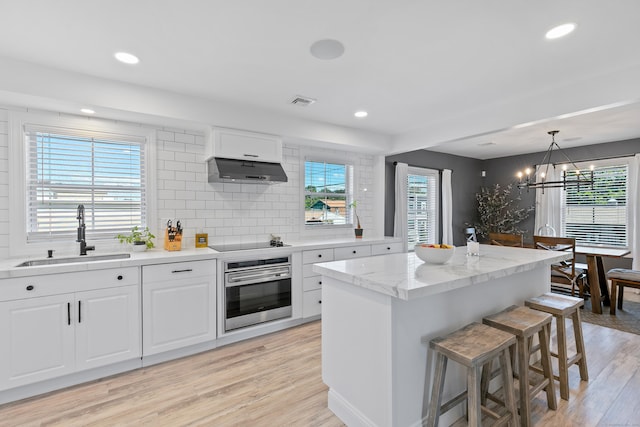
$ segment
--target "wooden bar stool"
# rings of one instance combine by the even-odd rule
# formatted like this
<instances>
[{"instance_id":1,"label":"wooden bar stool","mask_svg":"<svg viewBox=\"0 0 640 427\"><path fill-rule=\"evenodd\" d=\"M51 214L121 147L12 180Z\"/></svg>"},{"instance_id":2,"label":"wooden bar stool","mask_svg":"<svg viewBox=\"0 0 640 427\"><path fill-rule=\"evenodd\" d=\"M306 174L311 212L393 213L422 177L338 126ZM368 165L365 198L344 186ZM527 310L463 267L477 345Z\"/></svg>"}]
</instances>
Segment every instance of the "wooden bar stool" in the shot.
<instances>
[{"instance_id":1,"label":"wooden bar stool","mask_svg":"<svg viewBox=\"0 0 640 427\"><path fill-rule=\"evenodd\" d=\"M468 426L481 426L482 412L497 420L495 425L511 422L514 427L518 424L517 412L515 402L511 362L508 349L516 345L515 335L478 323L472 323L446 336L432 339L429 346L435 351L436 362L433 384L426 425L430 427L437 426L440 415L445 413L466 399L468 407ZM481 375L483 367L495 358L499 358L504 385L505 405L508 413L501 416L494 411L481 404ZM467 368L467 389L446 403L441 405L447 363L449 359L456 361Z\"/></svg>"},{"instance_id":2,"label":"wooden bar stool","mask_svg":"<svg viewBox=\"0 0 640 427\"><path fill-rule=\"evenodd\" d=\"M622 310L624 294L624 286L640 289L640 271L620 268L615 268L607 271L607 277L611 282L611 291L610 314L615 316L616 310L616 293L617 295L617 308Z\"/></svg>"},{"instance_id":3,"label":"wooden bar stool","mask_svg":"<svg viewBox=\"0 0 640 427\"><path fill-rule=\"evenodd\" d=\"M556 320L558 354L551 353L551 355L558 358L559 364L559 375L554 377L560 381L560 395L562 399L569 400L568 372L569 367L578 363L581 380L588 381L588 376L587 363L580 317L580 312L579 308L584 305L584 299L551 293L544 294L525 301L525 305L533 309L545 312L554 316ZM572 357L568 359L566 331L566 327L565 320L570 316L572 320L577 353Z\"/></svg>"},{"instance_id":4,"label":"wooden bar stool","mask_svg":"<svg viewBox=\"0 0 640 427\"><path fill-rule=\"evenodd\" d=\"M544 389L546 393L548 407L553 410L557 409L557 403L555 393L553 372L551 366L551 356L549 347L551 315L525 307L512 306L500 312L486 317L482 323L515 335L517 339L518 361L519 394L520 426L531 426L531 399ZM543 378L539 383L529 387L530 383L529 369L539 372L530 365L531 345L536 334L538 335Z\"/></svg>"}]
</instances>

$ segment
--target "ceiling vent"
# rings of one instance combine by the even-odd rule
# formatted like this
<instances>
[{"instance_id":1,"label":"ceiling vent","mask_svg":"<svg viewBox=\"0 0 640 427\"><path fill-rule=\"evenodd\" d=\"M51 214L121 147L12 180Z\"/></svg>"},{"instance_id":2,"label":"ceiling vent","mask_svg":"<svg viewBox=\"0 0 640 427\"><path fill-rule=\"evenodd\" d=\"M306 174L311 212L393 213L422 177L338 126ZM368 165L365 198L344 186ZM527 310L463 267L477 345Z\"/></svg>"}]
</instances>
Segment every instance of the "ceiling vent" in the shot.
<instances>
[{"instance_id":1,"label":"ceiling vent","mask_svg":"<svg viewBox=\"0 0 640 427\"><path fill-rule=\"evenodd\" d=\"M298 95L291 99L290 104L305 107L312 104L316 102L316 99L311 98Z\"/></svg>"}]
</instances>

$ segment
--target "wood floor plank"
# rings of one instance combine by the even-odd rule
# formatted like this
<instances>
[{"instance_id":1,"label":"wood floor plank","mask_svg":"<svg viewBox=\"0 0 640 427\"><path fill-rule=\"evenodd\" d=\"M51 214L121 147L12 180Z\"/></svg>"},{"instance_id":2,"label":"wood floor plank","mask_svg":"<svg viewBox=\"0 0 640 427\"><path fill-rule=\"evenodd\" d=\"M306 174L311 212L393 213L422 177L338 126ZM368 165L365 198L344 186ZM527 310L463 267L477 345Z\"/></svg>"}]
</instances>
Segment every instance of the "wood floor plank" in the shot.
<instances>
[{"instance_id":1,"label":"wood floor plank","mask_svg":"<svg viewBox=\"0 0 640 427\"><path fill-rule=\"evenodd\" d=\"M203 353L76 386L10 404L0 405L0 426L53 426L57 427L82 426L102 427L111 426L288 426L339 427L344 425L327 407L327 388L321 380L321 327L318 321L280 332L229 345ZM640 386L640 336L583 323L588 359L590 382L581 382L577 365L570 368L570 401L559 400L557 411L549 411L543 394L534 399L532 406L532 418L536 427L628 425L639 420L640 402L636 397Z\"/></svg>"}]
</instances>

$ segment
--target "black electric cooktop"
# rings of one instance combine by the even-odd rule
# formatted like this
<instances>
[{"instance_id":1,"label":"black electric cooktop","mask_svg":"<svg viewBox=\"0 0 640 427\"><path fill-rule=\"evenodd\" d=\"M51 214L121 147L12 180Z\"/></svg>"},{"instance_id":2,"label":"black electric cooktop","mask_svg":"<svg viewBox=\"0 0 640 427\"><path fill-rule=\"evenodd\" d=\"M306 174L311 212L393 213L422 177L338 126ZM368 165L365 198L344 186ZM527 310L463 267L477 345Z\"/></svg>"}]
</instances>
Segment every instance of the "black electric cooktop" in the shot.
<instances>
[{"instance_id":1,"label":"black electric cooktop","mask_svg":"<svg viewBox=\"0 0 640 427\"><path fill-rule=\"evenodd\" d=\"M249 250L262 249L282 247L286 247L291 246L280 242L274 245L269 242L248 242L250 243L227 244L211 245L208 247L219 252L239 251L244 250Z\"/></svg>"}]
</instances>

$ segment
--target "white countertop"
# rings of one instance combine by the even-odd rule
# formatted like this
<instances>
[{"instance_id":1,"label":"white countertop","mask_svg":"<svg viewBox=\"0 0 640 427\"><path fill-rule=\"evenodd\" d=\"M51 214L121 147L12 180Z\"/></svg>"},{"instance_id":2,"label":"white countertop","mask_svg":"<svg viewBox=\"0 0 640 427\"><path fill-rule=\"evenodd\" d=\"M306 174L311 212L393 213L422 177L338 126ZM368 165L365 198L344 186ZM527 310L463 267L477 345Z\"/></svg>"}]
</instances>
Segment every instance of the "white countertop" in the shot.
<instances>
[{"instance_id":1,"label":"white countertop","mask_svg":"<svg viewBox=\"0 0 640 427\"><path fill-rule=\"evenodd\" d=\"M284 247L237 251L227 252L220 252L207 248L190 248L179 251L167 251L157 248L143 252L130 252L130 258L113 260L91 261L92 256L109 254L117 252L89 252L86 262L67 263L41 266L21 267L15 267L24 261L42 259L42 256L29 256L0 260L0 279L5 278L20 277L114 268L168 263L212 259L249 259L257 257L270 257L287 256L296 251L381 243L398 242L402 240L390 237L370 237L361 239L349 238L313 239L300 242L285 242L291 246ZM58 257L74 257L78 254L66 254ZM127 253L125 249L118 253Z\"/></svg>"},{"instance_id":2,"label":"white countertop","mask_svg":"<svg viewBox=\"0 0 640 427\"><path fill-rule=\"evenodd\" d=\"M549 265L571 257L569 253L542 250L484 245L480 245L480 257L466 256L466 247L457 247L453 256L447 263L441 265L424 263L413 253L392 254L315 264L313 269L316 273L364 288L404 300L408 300L436 294Z\"/></svg>"}]
</instances>

